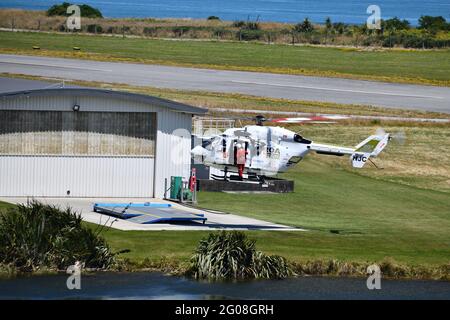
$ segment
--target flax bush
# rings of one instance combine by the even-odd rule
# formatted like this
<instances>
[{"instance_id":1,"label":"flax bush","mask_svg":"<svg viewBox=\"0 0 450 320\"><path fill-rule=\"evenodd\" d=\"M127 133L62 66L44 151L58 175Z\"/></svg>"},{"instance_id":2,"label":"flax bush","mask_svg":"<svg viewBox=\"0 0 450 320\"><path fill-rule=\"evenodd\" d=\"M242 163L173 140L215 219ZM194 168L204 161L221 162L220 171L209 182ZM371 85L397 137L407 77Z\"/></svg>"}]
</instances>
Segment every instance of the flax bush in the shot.
<instances>
[{"instance_id":1,"label":"flax bush","mask_svg":"<svg viewBox=\"0 0 450 320\"><path fill-rule=\"evenodd\" d=\"M47 269L62 270L78 261L83 262L87 268L106 269L112 266L115 261L114 255L111 251L105 240L88 227L82 225L81 217L75 213L69 208L62 210L57 207L43 204L38 202L32 202L27 205L19 205L0 212L0 265L26 272L33 271L43 268Z\"/></svg>"},{"instance_id":2,"label":"flax bush","mask_svg":"<svg viewBox=\"0 0 450 320\"><path fill-rule=\"evenodd\" d=\"M283 257L277 256L268 256L256 250L255 242L248 239L244 233L235 231L231 232L222 231L218 233L211 233L208 237L201 240L191 261L191 267L189 273L198 279L224 280L225 279L253 279L251 278L280 279L285 278L293 274L291 267Z\"/></svg>"}]
</instances>

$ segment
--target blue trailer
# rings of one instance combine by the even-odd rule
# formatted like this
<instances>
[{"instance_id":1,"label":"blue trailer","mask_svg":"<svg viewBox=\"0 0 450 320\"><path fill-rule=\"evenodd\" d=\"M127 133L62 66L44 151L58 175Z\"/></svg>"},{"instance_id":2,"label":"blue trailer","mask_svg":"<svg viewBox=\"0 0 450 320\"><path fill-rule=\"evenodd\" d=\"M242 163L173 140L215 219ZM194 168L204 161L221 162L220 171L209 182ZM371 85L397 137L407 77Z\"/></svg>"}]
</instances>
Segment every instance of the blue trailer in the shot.
<instances>
[{"instance_id":1,"label":"blue trailer","mask_svg":"<svg viewBox=\"0 0 450 320\"><path fill-rule=\"evenodd\" d=\"M147 202L143 203L95 203L93 207L93 211L99 213L108 215L128 221L136 223L145 224L160 223L199 222L206 223L207 218L204 217L204 214L195 214L174 208L171 204L165 203L156 203Z\"/></svg>"}]
</instances>

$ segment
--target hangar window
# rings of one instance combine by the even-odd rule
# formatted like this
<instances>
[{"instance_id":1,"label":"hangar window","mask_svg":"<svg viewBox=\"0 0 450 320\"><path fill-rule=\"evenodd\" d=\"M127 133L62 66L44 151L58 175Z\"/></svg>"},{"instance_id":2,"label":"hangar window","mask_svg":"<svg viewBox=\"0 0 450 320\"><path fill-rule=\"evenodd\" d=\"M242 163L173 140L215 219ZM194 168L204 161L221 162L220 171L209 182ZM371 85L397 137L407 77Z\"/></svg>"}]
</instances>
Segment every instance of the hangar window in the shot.
<instances>
[{"instance_id":1,"label":"hangar window","mask_svg":"<svg viewBox=\"0 0 450 320\"><path fill-rule=\"evenodd\" d=\"M31 155L91 155L138 156L154 156L156 124L156 113L98 112L32 111L12 110L0 110L0 154Z\"/></svg>"}]
</instances>

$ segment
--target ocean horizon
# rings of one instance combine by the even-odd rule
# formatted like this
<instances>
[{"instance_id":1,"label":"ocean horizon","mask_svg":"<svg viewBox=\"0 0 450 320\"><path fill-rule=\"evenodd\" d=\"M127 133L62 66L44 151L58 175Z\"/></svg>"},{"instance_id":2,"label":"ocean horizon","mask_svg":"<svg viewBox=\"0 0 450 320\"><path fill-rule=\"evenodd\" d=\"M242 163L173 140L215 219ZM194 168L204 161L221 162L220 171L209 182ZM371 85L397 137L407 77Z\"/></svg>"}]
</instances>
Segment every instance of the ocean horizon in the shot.
<instances>
[{"instance_id":1,"label":"ocean horizon","mask_svg":"<svg viewBox=\"0 0 450 320\"><path fill-rule=\"evenodd\" d=\"M450 0L411 0L407 1L389 0L368 1L364 0L324 0L320 1L312 0L229 0L225 1L211 0L165 0L164 2L151 0L132 0L128 1L120 0L81 0L73 3L87 4L100 9L105 17L114 18L181 18L204 19L210 16L217 16L223 20L246 20L266 22L277 22L294 23L302 20L307 17L315 23L323 23L328 16L334 22L340 22L356 24L364 24L369 16L366 12L368 5L377 4L381 9L381 17L385 19L395 17L408 20L412 25L416 25L421 15L443 16L450 21ZM72 2L68 0L53 1L49 0L1 0L0 8L12 8L36 10L45 10L53 5L64 1Z\"/></svg>"}]
</instances>

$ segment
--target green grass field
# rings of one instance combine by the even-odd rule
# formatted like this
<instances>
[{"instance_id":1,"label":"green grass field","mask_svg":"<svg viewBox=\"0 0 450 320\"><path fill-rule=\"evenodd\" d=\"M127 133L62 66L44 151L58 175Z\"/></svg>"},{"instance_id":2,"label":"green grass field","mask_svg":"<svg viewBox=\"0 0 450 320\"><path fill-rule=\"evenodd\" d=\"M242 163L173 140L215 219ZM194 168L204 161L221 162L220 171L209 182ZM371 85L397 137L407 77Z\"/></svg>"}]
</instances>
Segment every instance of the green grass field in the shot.
<instances>
[{"instance_id":1,"label":"green grass field","mask_svg":"<svg viewBox=\"0 0 450 320\"><path fill-rule=\"evenodd\" d=\"M5 209L11 206L11 204L9 203L1 202L0 200L0 209Z\"/></svg>"},{"instance_id":2,"label":"green grass field","mask_svg":"<svg viewBox=\"0 0 450 320\"><path fill-rule=\"evenodd\" d=\"M308 232L279 232L257 231L248 232L251 238L257 240L257 247L267 253L283 255L292 261L300 261L320 259L335 259L354 262L374 262L390 257L402 264L418 266L434 266L450 263L450 152L450 125L356 122L354 123L290 126L290 129L319 142L353 146L375 131L378 126L383 126L389 132L405 131L407 141L402 145L391 143L375 162L384 169L378 170L368 164L363 170L350 169L347 157L340 158L311 155L283 176L295 180L296 190L291 194L269 195L235 195L220 193L199 193L199 206L306 228ZM147 259L155 264L168 262L175 265L187 262L198 242L208 232L133 232L106 229L104 235L115 251L128 249L132 251L122 255L138 265ZM284 106L301 112L305 105L241 96L183 92L124 86L112 88L142 92L199 105L230 107L239 107L243 104L253 108L276 107L281 110ZM350 106L324 106L336 111L342 110L347 111ZM424 113L415 116L431 117L436 115ZM388 111L373 109L377 115ZM319 112L322 107L317 105L314 110ZM338 229L339 234L329 232Z\"/></svg>"},{"instance_id":3,"label":"green grass field","mask_svg":"<svg viewBox=\"0 0 450 320\"><path fill-rule=\"evenodd\" d=\"M389 132L404 131L407 139L404 144L391 143L376 163L385 169L377 169L369 165L362 170L351 169L347 158L340 158L311 155L281 177L295 180L295 192L290 194L260 195L213 193L199 193L199 206L305 228L308 232L279 232L257 231L248 232L251 238L256 239L258 248L270 254L280 254L293 261L321 260L334 259L353 262L378 262L390 257L401 264L414 266L431 267L450 263L450 159L447 150L450 146L450 127L446 125L403 124L399 125L385 123L385 129ZM207 234L203 232L123 232L115 230L109 230L104 234L115 250L130 248L131 252L123 255L136 262L142 261L146 258L155 261L163 260L187 262L200 238ZM292 130L299 131L307 137L321 142L348 145L355 145L376 129L378 125L356 123L352 125L331 125L291 126Z\"/></svg>"},{"instance_id":4,"label":"green grass field","mask_svg":"<svg viewBox=\"0 0 450 320\"><path fill-rule=\"evenodd\" d=\"M381 125L389 132L405 131L407 139L403 145L391 143L376 162L386 169L378 170L368 165L362 170L350 169L347 158L310 156L282 176L295 181L295 192L290 194L260 195L213 193L199 193L199 206L305 228L307 232L252 231L247 234L257 242L258 249L270 254L279 254L294 262L335 259L350 262L379 262L388 257L403 265L424 267L432 269L443 264L450 265L450 152L450 125L357 122L346 124L290 126L291 129L319 142L340 144L352 146L357 144ZM102 234L115 251L127 249L132 251L120 255L138 266L159 265L163 267L185 265L189 260L199 240L209 233L196 231L178 232L168 231L152 232L105 229ZM202 105L212 105L219 104L224 107L239 107L243 100L253 108L261 109L265 106L283 107L283 102L232 95L221 95L180 92L141 88L142 92ZM302 104L288 104L293 108L302 110ZM429 113L424 113L423 117L431 117ZM8 204L0 203L0 209ZM133 91L138 88L124 87ZM345 106L334 106L346 110ZM372 110L377 114L381 110Z\"/></svg>"},{"instance_id":5,"label":"green grass field","mask_svg":"<svg viewBox=\"0 0 450 320\"><path fill-rule=\"evenodd\" d=\"M389 256L399 263L415 266L434 266L450 263L450 198L448 194L431 190L426 190L362 176L310 158L284 176L295 180L295 192L288 194L262 195L211 193L199 193L199 206L306 228L308 232L281 232L257 231L249 232L250 237L257 240L258 248L268 253L281 255L293 261L302 261L320 259L338 259L343 261L362 262L380 261ZM156 261L166 259L181 262L188 261L199 239L207 233L203 232L126 232L109 229L103 234L115 250L130 249L132 252L122 255L136 262L141 261L146 258ZM338 234L331 232L337 230Z\"/></svg>"},{"instance_id":6,"label":"green grass field","mask_svg":"<svg viewBox=\"0 0 450 320\"><path fill-rule=\"evenodd\" d=\"M428 51L389 50L377 51L337 48L279 45L268 45L252 43L201 41L175 41L97 36L48 34L42 33L0 32L0 51L4 53L11 52L64 56L93 59L136 61L154 63L223 68L286 73L309 74L363 78L378 80L427 83L450 85L450 50ZM82 53L73 53L73 46L81 47ZM32 46L40 46L41 51L32 50Z\"/></svg>"}]
</instances>

